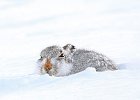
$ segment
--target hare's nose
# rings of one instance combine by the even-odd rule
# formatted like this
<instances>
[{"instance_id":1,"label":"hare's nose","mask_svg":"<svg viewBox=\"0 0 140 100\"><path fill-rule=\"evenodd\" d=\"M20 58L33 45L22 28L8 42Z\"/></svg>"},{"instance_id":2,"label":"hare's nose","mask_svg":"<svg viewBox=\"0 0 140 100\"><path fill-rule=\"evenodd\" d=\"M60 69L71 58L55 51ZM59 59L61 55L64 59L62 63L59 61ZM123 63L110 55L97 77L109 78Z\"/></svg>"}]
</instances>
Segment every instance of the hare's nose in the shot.
<instances>
[{"instance_id":1,"label":"hare's nose","mask_svg":"<svg viewBox=\"0 0 140 100\"><path fill-rule=\"evenodd\" d=\"M46 65L46 69L51 70L52 69L52 65L51 64L47 64L49 65Z\"/></svg>"}]
</instances>

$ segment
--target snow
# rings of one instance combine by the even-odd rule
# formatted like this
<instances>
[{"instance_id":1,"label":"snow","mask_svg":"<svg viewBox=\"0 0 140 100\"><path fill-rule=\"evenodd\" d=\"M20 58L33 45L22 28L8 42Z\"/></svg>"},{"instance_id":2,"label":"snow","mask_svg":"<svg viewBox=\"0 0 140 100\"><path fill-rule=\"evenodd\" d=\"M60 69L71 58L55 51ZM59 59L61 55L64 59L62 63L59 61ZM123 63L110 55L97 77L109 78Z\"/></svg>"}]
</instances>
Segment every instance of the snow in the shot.
<instances>
[{"instance_id":1,"label":"snow","mask_svg":"<svg viewBox=\"0 0 140 100\"><path fill-rule=\"evenodd\" d=\"M139 87L140 81L140 52L139 54L140 49L139 44L140 46L140 1L136 0L114 0L116 1L108 0L58 0L15 0L1 0L0 3L0 56L0 100L59 100L105 100L140 100L140 85ZM54 45L58 45L63 46L68 43L74 44L77 48L83 48L103 53L116 62L120 69L121 70L115 71L97 72L93 69L88 68L88 69L82 72L73 75L62 77L56 77L47 75L38 75L35 71L38 67L36 63L37 59L39 59L39 55L41 50L48 46Z\"/></svg>"}]
</instances>

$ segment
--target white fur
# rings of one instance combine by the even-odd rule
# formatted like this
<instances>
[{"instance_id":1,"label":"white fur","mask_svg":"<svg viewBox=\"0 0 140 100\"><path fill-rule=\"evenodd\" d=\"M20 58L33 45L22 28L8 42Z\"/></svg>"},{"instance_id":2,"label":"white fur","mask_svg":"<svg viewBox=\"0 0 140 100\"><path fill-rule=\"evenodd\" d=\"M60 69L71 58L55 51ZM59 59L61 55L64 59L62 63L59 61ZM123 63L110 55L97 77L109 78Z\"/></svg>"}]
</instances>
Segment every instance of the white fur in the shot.
<instances>
[{"instance_id":1,"label":"white fur","mask_svg":"<svg viewBox=\"0 0 140 100\"><path fill-rule=\"evenodd\" d=\"M44 64L46 63L47 58L44 58L42 62L41 63L40 74L46 74L46 72L44 68Z\"/></svg>"},{"instance_id":2,"label":"white fur","mask_svg":"<svg viewBox=\"0 0 140 100\"><path fill-rule=\"evenodd\" d=\"M53 68L49 71L50 74L48 75L60 76L64 76L68 75L71 71L72 67L72 64L65 62L65 60L63 59L60 61L59 61L54 58L54 60L52 57L51 62L53 64ZM40 74L45 74L46 72L43 65L45 64L47 59L45 57L42 61L41 63L40 61Z\"/></svg>"},{"instance_id":3,"label":"white fur","mask_svg":"<svg viewBox=\"0 0 140 100\"><path fill-rule=\"evenodd\" d=\"M66 63L63 59L62 61L57 63L58 68L57 70L58 74L57 72L56 76L64 76L68 75L71 71L72 67L72 64Z\"/></svg>"},{"instance_id":4,"label":"white fur","mask_svg":"<svg viewBox=\"0 0 140 100\"><path fill-rule=\"evenodd\" d=\"M71 51L68 49L64 50L63 51L64 55L70 55Z\"/></svg>"}]
</instances>

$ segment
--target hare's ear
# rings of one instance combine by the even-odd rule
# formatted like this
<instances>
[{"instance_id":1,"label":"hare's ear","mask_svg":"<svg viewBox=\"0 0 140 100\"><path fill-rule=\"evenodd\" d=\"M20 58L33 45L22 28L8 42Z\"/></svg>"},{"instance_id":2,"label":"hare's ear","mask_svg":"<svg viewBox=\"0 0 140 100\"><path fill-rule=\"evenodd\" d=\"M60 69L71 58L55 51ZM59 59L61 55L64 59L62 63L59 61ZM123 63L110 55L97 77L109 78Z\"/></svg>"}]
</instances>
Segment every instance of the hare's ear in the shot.
<instances>
[{"instance_id":1,"label":"hare's ear","mask_svg":"<svg viewBox=\"0 0 140 100\"><path fill-rule=\"evenodd\" d=\"M66 44L68 45L63 46L64 51L65 50L69 49L70 50L76 49L74 45L70 44Z\"/></svg>"},{"instance_id":2,"label":"hare's ear","mask_svg":"<svg viewBox=\"0 0 140 100\"><path fill-rule=\"evenodd\" d=\"M74 45L72 45L71 49L76 49Z\"/></svg>"}]
</instances>

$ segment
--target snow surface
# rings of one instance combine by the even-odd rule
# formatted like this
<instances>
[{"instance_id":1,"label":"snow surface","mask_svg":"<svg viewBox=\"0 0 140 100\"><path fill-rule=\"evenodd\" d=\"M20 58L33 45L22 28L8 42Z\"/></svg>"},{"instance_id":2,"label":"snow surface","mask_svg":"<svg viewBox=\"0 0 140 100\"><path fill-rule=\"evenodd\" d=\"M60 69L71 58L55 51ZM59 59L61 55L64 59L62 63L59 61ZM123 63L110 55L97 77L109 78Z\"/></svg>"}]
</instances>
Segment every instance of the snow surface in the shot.
<instances>
[{"instance_id":1,"label":"snow surface","mask_svg":"<svg viewBox=\"0 0 140 100\"><path fill-rule=\"evenodd\" d=\"M140 30L140 1L138 0L68 0L1 0L0 3L0 72L0 100L140 100ZM88 69L80 73L64 77L53 77L46 75L38 75L35 71L37 67L36 61L39 57L40 51L46 47L52 45L58 45L62 46L68 43L74 44L78 48L85 48L90 50L94 50L102 53L106 55L115 61L119 66L120 70L116 71L97 72L93 69Z\"/></svg>"}]
</instances>

